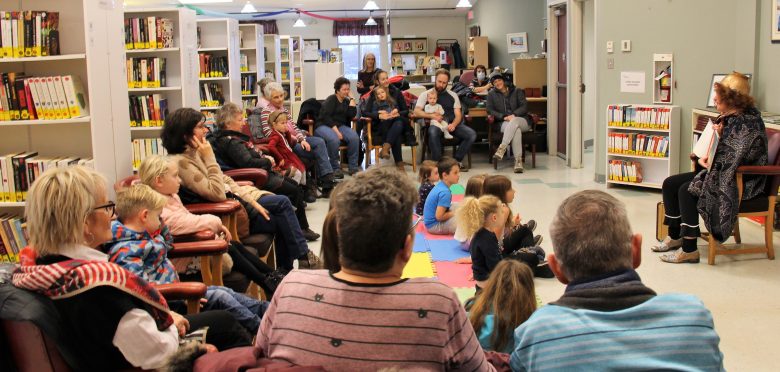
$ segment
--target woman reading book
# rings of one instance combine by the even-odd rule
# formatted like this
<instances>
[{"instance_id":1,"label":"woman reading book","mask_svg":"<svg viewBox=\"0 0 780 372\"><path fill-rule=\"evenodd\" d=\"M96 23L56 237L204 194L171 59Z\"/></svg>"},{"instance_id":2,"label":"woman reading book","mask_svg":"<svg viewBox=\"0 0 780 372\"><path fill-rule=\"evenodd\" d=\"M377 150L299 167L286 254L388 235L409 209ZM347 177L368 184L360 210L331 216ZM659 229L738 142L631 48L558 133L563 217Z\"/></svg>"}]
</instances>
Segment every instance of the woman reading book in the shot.
<instances>
[{"instance_id":1,"label":"woman reading book","mask_svg":"<svg viewBox=\"0 0 780 372\"><path fill-rule=\"evenodd\" d=\"M736 181L736 170L741 165L766 165L768 158L765 126L751 96L748 78L740 73L734 72L715 85L715 106L720 114L711 127L717 134L714 141L701 137L706 143L701 146L704 150L694 152L691 157L696 163L696 171L670 176L663 182L662 193L665 209L664 224L668 226L669 235L651 250L655 252L671 252L661 256L662 261L672 263L699 263L700 257L695 240L700 236L699 215L703 218L706 228L718 241L723 242L731 235L736 221L740 203ZM749 200L759 196L765 188L765 175L745 175L741 200ZM717 147L711 144L716 140Z\"/></svg>"}]
</instances>

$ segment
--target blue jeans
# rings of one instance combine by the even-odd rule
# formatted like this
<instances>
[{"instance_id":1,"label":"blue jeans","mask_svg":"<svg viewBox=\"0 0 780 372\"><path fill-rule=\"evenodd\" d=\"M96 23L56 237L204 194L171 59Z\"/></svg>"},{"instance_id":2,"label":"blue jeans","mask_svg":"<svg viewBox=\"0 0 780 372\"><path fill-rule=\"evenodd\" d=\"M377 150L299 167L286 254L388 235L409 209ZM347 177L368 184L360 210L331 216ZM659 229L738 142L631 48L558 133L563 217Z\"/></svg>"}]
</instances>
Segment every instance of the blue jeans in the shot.
<instances>
[{"instance_id":1,"label":"blue jeans","mask_svg":"<svg viewBox=\"0 0 780 372\"><path fill-rule=\"evenodd\" d=\"M250 334L255 334L259 328L260 322L270 303L267 301L259 301L235 292L229 288L221 286L208 286L205 296L207 301L202 308L205 310L224 310L231 314Z\"/></svg>"},{"instance_id":2,"label":"blue jeans","mask_svg":"<svg viewBox=\"0 0 780 372\"><path fill-rule=\"evenodd\" d=\"M462 121L451 134L460 141L453 156L457 161L461 162L468 153L476 138L476 132L471 128L465 125ZM443 137L443 133L438 127L431 125L428 129L428 138L431 155L432 160L436 161L441 160L443 148L442 141Z\"/></svg>"},{"instance_id":3,"label":"blue jeans","mask_svg":"<svg viewBox=\"0 0 780 372\"><path fill-rule=\"evenodd\" d=\"M331 127L326 125L320 125L315 130L315 135L321 138L325 141L331 165L333 169L340 169L340 163L339 148L341 141ZM341 133L348 148L347 150L348 166L350 170L358 170L358 160L360 140L356 132L349 127L341 124L338 128Z\"/></svg>"},{"instance_id":4,"label":"blue jeans","mask_svg":"<svg viewBox=\"0 0 780 372\"><path fill-rule=\"evenodd\" d=\"M263 233L274 234L276 245L275 251L278 268L288 271L292 270L294 260L302 257L306 257L309 250L300 225L293 210L291 202L286 196L276 195L264 195L257 200L260 205L268 211L270 220L267 220L261 215L250 214L250 229L252 233Z\"/></svg>"},{"instance_id":5,"label":"blue jeans","mask_svg":"<svg viewBox=\"0 0 780 372\"><path fill-rule=\"evenodd\" d=\"M310 160L316 160L317 164L317 177L323 177L334 172L330 163L325 141L319 137L307 136L306 141L311 145L311 151L306 151L300 143L296 144L293 149L294 151L300 158Z\"/></svg>"},{"instance_id":6,"label":"blue jeans","mask_svg":"<svg viewBox=\"0 0 780 372\"><path fill-rule=\"evenodd\" d=\"M395 120L382 120L380 123L380 131L383 139L383 143L390 143L394 161L397 163L402 162L402 140L401 138L406 124L400 118Z\"/></svg>"}]
</instances>

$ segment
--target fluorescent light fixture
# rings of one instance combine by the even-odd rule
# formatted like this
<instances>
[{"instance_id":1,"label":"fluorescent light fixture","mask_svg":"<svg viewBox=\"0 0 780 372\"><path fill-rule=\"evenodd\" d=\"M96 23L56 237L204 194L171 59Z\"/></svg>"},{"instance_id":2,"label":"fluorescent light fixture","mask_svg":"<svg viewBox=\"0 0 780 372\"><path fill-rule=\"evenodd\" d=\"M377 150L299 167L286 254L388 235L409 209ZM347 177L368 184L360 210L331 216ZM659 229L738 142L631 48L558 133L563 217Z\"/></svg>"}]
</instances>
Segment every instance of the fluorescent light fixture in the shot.
<instances>
[{"instance_id":1,"label":"fluorescent light fixture","mask_svg":"<svg viewBox=\"0 0 780 372\"><path fill-rule=\"evenodd\" d=\"M368 0L364 7L363 6L363 10L378 10L379 8L374 0Z\"/></svg>"},{"instance_id":2,"label":"fluorescent light fixture","mask_svg":"<svg viewBox=\"0 0 780 372\"><path fill-rule=\"evenodd\" d=\"M294 24L293 25L294 28L299 28L306 27L306 24L302 20L300 16L300 12L298 12L298 18Z\"/></svg>"},{"instance_id":3,"label":"fluorescent light fixture","mask_svg":"<svg viewBox=\"0 0 780 372\"><path fill-rule=\"evenodd\" d=\"M257 10L250 1L247 1L243 8L242 7L241 13L256 13L257 11Z\"/></svg>"},{"instance_id":4,"label":"fluorescent light fixture","mask_svg":"<svg viewBox=\"0 0 780 372\"><path fill-rule=\"evenodd\" d=\"M184 4L199 4L218 3L231 3L234 1L230 0L179 0L179 3Z\"/></svg>"},{"instance_id":5,"label":"fluorescent light fixture","mask_svg":"<svg viewBox=\"0 0 780 372\"><path fill-rule=\"evenodd\" d=\"M471 8L472 6L472 5L469 0L459 0L459 1L456 6L456 8Z\"/></svg>"},{"instance_id":6,"label":"fluorescent light fixture","mask_svg":"<svg viewBox=\"0 0 780 372\"><path fill-rule=\"evenodd\" d=\"M377 22L373 19L372 12L370 12L370 16L368 20L366 21L365 26L376 26L377 24Z\"/></svg>"}]
</instances>

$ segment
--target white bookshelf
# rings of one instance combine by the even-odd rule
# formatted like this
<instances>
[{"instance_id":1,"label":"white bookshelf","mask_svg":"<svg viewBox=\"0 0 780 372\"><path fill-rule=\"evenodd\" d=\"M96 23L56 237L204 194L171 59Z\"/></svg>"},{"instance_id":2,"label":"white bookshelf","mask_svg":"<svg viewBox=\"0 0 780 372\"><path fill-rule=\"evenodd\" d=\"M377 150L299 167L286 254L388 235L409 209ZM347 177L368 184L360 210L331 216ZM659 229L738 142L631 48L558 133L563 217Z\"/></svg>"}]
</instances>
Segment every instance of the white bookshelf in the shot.
<instances>
[{"instance_id":1,"label":"white bookshelf","mask_svg":"<svg viewBox=\"0 0 780 372\"><path fill-rule=\"evenodd\" d=\"M197 74L197 65L193 65L193 58L197 58L196 50L195 11L184 8L124 8L124 19L153 17L160 18L166 18L173 21L173 46L164 48L138 49L125 49L126 59L145 57L153 57L166 58L166 86L154 87L127 88L128 95L131 99L135 96L157 94L167 101L167 113L171 113L177 109L184 107L195 107L199 104ZM131 126L131 139L158 137L162 127L162 123L154 123L148 126Z\"/></svg>"},{"instance_id":2,"label":"white bookshelf","mask_svg":"<svg viewBox=\"0 0 780 372\"><path fill-rule=\"evenodd\" d=\"M106 6L94 1L63 0L59 1L33 0L0 0L0 9L7 11L29 10L59 12L60 55L0 59L0 68L4 72L23 72L28 76L40 77L47 76L74 75L81 79L88 104L89 116L74 119L7 121L0 122L0 153L4 154L36 151L40 157L77 157L94 159L94 168L112 182L131 173L127 98L124 67L124 39L122 11L121 7ZM24 206L24 202L3 203L0 208L19 208Z\"/></svg>"},{"instance_id":3,"label":"white bookshelf","mask_svg":"<svg viewBox=\"0 0 780 372\"><path fill-rule=\"evenodd\" d=\"M264 63L266 74L264 77L271 77L276 81L280 81L281 69L281 63L279 58L281 43L281 39L279 35L273 34L266 34L264 37L264 45L265 59Z\"/></svg>"},{"instance_id":4,"label":"white bookshelf","mask_svg":"<svg viewBox=\"0 0 780 372\"><path fill-rule=\"evenodd\" d=\"M265 76L266 66L264 62L264 52L265 40L262 26L255 24L239 24L239 31L241 36L240 51L241 55L245 55L247 62L246 68L241 70L242 79L247 77L247 75L251 75L255 76L254 83L247 87L248 90L242 91L242 101L244 110L254 108L258 98L258 94L262 94L258 90L257 82Z\"/></svg>"},{"instance_id":5,"label":"white bookshelf","mask_svg":"<svg viewBox=\"0 0 780 372\"><path fill-rule=\"evenodd\" d=\"M303 50L303 38L300 36L291 36L292 41L292 45L291 63L292 67L291 86L291 94L290 98L292 107L291 114L294 121L297 121L298 116L302 102L306 96L304 80L304 62L302 48Z\"/></svg>"},{"instance_id":6,"label":"white bookshelf","mask_svg":"<svg viewBox=\"0 0 780 372\"><path fill-rule=\"evenodd\" d=\"M238 20L230 18L202 18L198 17L197 22L200 38L200 44L197 52L207 52L215 56L227 56L228 64L228 75L223 77L199 77L199 85L206 83L216 83L220 85L226 102L241 103L241 83L240 64L239 43ZM193 60L198 70L200 62L196 53ZM209 107L209 110L216 109L216 107ZM198 92L202 91L198 86Z\"/></svg>"},{"instance_id":7,"label":"white bookshelf","mask_svg":"<svg viewBox=\"0 0 780 372\"><path fill-rule=\"evenodd\" d=\"M293 115L291 104L293 97L292 83L291 85L293 66L292 62L293 46L293 37L289 35L280 35L280 48L279 59L281 66L280 78L278 80L282 85L286 92L286 95L284 105Z\"/></svg>"},{"instance_id":8,"label":"white bookshelf","mask_svg":"<svg viewBox=\"0 0 780 372\"><path fill-rule=\"evenodd\" d=\"M671 175L679 174L680 138L680 107L667 105L645 105L617 104L607 106L606 112L607 128L606 149L607 185L625 185L649 188L660 189L664 180ZM639 135L669 137L667 156L641 151L636 151L626 142L625 148L621 149L623 142L616 143L613 135L633 136L634 144L641 143ZM612 178L614 160L632 162L641 164L642 182L637 182L633 179L622 179ZM621 111L614 110L615 107L620 107Z\"/></svg>"}]
</instances>

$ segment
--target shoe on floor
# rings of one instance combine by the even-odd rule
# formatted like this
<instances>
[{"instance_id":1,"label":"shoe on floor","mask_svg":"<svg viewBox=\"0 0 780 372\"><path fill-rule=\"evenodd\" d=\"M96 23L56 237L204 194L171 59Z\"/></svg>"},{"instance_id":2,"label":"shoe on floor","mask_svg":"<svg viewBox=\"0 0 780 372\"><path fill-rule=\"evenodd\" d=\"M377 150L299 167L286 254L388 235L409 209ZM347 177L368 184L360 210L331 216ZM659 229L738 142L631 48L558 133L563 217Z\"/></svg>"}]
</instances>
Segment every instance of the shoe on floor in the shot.
<instances>
[{"instance_id":1,"label":"shoe on floor","mask_svg":"<svg viewBox=\"0 0 780 372\"><path fill-rule=\"evenodd\" d=\"M335 169L333 173L333 177L336 179L343 179L344 177L344 172L340 169Z\"/></svg>"},{"instance_id":2,"label":"shoe on floor","mask_svg":"<svg viewBox=\"0 0 780 372\"><path fill-rule=\"evenodd\" d=\"M303 234L305 239L308 241L315 241L320 238L320 235L308 228L304 229L302 229Z\"/></svg>"},{"instance_id":3,"label":"shoe on floor","mask_svg":"<svg viewBox=\"0 0 780 372\"><path fill-rule=\"evenodd\" d=\"M298 269L310 269L312 270L321 268L321 264L320 260L310 249L307 253L306 257L298 259Z\"/></svg>"},{"instance_id":4,"label":"shoe on floor","mask_svg":"<svg viewBox=\"0 0 780 372\"><path fill-rule=\"evenodd\" d=\"M304 190L304 201L307 203L312 203L316 202L317 198L317 191L316 187L306 187Z\"/></svg>"},{"instance_id":5,"label":"shoe on floor","mask_svg":"<svg viewBox=\"0 0 780 372\"><path fill-rule=\"evenodd\" d=\"M396 166L397 170L403 173L406 173L405 167L405 163L403 162L399 162L395 164L397 165Z\"/></svg>"},{"instance_id":6,"label":"shoe on floor","mask_svg":"<svg viewBox=\"0 0 780 372\"><path fill-rule=\"evenodd\" d=\"M545 261L533 268L533 272L535 277L546 278L553 278L554 274L551 269L550 269L547 261Z\"/></svg>"},{"instance_id":7,"label":"shoe on floor","mask_svg":"<svg viewBox=\"0 0 780 372\"><path fill-rule=\"evenodd\" d=\"M537 224L535 220L530 220L524 225L532 232L534 232L537 226Z\"/></svg>"},{"instance_id":8,"label":"shoe on floor","mask_svg":"<svg viewBox=\"0 0 780 372\"><path fill-rule=\"evenodd\" d=\"M515 157L514 173L523 173L524 171L524 169L522 157L517 157L516 159Z\"/></svg>"},{"instance_id":9,"label":"shoe on floor","mask_svg":"<svg viewBox=\"0 0 780 372\"><path fill-rule=\"evenodd\" d=\"M539 235L536 235L534 238L534 246L540 246L540 245L543 240L543 236Z\"/></svg>"},{"instance_id":10,"label":"shoe on floor","mask_svg":"<svg viewBox=\"0 0 780 372\"><path fill-rule=\"evenodd\" d=\"M382 159L386 159L390 157L390 153L391 145L390 143L384 143L380 151L379 158Z\"/></svg>"},{"instance_id":11,"label":"shoe on floor","mask_svg":"<svg viewBox=\"0 0 780 372\"><path fill-rule=\"evenodd\" d=\"M700 254L698 250L691 252L684 252L681 248L674 251L660 256L660 258L663 262L672 263L700 263Z\"/></svg>"},{"instance_id":12,"label":"shoe on floor","mask_svg":"<svg viewBox=\"0 0 780 372\"><path fill-rule=\"evenodd\" d=\"M266 275L262 283L257 283L266 293L270 298L273 294L276 290L278 286L284 278L285 274L278 270L274 270Z\"/></svg>"},{"instance_id":13,"label":"shoe on floor","mask_svg":"<svg viewBox=\"0 0 780 372\"><path fill-rule=\"evenodd\" d=\"M495 152L493 156L493 158L499 160L503 159L507 149L507 146L503 144L499 145Z\"/></svg>"},{"instance_id":14,"label":"shoe on floor","mask_svg":"<svg viewBox=\"0 0 780 372\"><path fill-rule=\"evenodd\" d=\"M660 242L656 245L651 247L652 252L665 252L676 249L681 247L683 239L682 238L678 239L671 239L668 235L664 240Z\"/></svg>"},{"instance_id":15,"label":"shoe on floor","mask_svg":"<svg viewBox=\"0 0 780 372\"><path fill-rule=\"evenodd\" d=\"M353 176L357 173L358 173L363 170L360 168L355 168L353 169L349 169L347 172L348 175Z\"/></svg>"},{"instance_id":16,"label":"shoe on floor","mask_svg":"<svg viewBox=\"0 0 780 372\"><path fill-rule=\"evenodd\" d=\"M333 189L333 187L323 187L321 190L319 197L320 198L324 199L328 199L330 196L331 192Z\"/></svg>"},{"instance_id":17,"label":"shoe on floor","mask_svg":"<svg viewBox=\"0 0 780 372\"><path fill-rule=\"evenodd\" d=\"M469 169L463 162L459 162L459 168L461 172L468 172L469 170Z\"/></svg>"}]
</instances>

